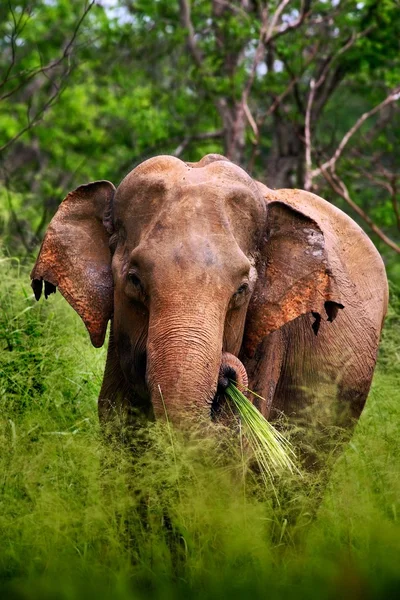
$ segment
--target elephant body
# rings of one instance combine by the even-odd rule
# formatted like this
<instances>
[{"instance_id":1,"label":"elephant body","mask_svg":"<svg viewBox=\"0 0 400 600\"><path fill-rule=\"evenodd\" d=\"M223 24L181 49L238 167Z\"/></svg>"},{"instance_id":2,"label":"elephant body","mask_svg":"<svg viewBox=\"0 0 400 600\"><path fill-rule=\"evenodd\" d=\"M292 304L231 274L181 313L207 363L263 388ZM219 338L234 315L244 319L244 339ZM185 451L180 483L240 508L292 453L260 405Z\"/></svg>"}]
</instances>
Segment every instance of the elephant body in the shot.
<instances>
[{"instance_id":1,"label":"elephant body","mask_svg":"<svg viewBox=\"0 0 400 600\"><path fill-rule=\"evenodd\" d=\"M271 419L281 412L292 418L316 415L323 424L351 424L361 414L371 383L383 321L387 306L387 281L381 258L367 236L347 215L315 195L297 190L271 190L250 178L244 171L219 155L208 155L195 164L164 156L149 159L130 172L117 189L107 181L82 186L67 196L49 226L32 275L35 297L39 298L44 280L46 296L57 287L85 322L95 347L103 344L107 323L111 321L107 361L99 401L100 420L137 409L150 417L168 415L179 423L189 415L210 416L212 408L223 394L221 382L232 376L239 382L247 372L249 388L264 399L253 398L263 415Z\"/></svg>"}]
</instances>

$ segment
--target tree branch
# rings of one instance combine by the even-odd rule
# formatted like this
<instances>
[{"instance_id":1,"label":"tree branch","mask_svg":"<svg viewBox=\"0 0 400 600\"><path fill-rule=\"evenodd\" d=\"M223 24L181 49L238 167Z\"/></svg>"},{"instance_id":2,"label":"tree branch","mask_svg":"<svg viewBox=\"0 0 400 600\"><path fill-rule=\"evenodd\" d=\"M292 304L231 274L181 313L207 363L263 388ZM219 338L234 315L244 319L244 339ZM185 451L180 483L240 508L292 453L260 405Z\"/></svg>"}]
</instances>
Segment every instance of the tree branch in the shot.
<instances>
[{"instance_id":1,"label":"tree branch","mask_svg":"<svg viewBox=\"0 0 400 600\"><path fill-rule=\"evenodd\" d=\"M358 167L366 179L368 179L371 183L384 189L389 193L395 217L398 230L400 231L400 211L397 198L398 189L397 191L398 175L391 172L382 165L378 165L377 168L381 176L386 178L386 180L374 175L368 170L361 167Z\"/></svg>"},{"instance_id":2,"label":"tree branch","mask_svg":"<svg viewBox=\"0 0 400 600\"><path fill-rule=\"evenodd\" d=\"M243 106L244 112L249 123L257 140L259 139L259 130L257 124L252 115L249 107L246 101Z\"/></svg>"},{"instance_id":3,"label":"tree branch","mask_svg":"<svg viewBox=\"0 0 400 600\"><path fill-rule=\"evenodd\" d=\"M311 117L312 109L314 101L316 89L316 84L315 79L312 78L310 82L310 92L308 98L305 116L305 170L304 187L306 191L310 190L312 186L312 178L311 174L312 166L311 141Z\"/></svg>"},{"instance_id":4,"label":"tree branch","mask_svg":"<svg viewBox=\"0 0 400 600\"><path fill-rule=\"evenodd\" d=\"M8 5L10 11L12 16L13 23L13 27L10 38L11 46L11 60L4 77L0 84L0 90L9 80L9 76L15 65L16 53L16 42L18 37L25 27L27 22L31 15L31 9L29 8L26 10L27 18L25 22L21 24L23 18L25 14L25 6L22 10L18 21L16 20L14 11L11 4L10 0L9 0Z\"/></svg>"},{"instance_id":5,"label":"tree branch","mask_svg":"<svg viewBox=\"0 0 400 600\"><path fill-rule=\"evenodd\" d=\"M32 119L29 115L29 106L28 104L27 119L27 125L0 147L0 154L4 151L21 137L25 133L29 130L33 128L37 123L41 121L44 115L49 108L53 105L64 89L61 85L57 85L53 82L52 82L55 89L54 93L52 94L44 104L36 113ZM65 73L61 81L61 84L66 80L72 68L68 68Z\"/></svg>"},{"instance_id":6,"label":"tree branch","mask_svg":"<svg viewBox=\"0 0 400 600\"><path fill-rule=\"evenodd\" d=\"M305 117L305 165L304 186L307 191L312 190L313 178L321 171L312 170L312 123L314 110L314 104L318 90L324 87L329 91L323 95L325 100L320 100L320 111L327 98L333 90L335 86L331 80L326 87L327 80L332 67L340 56L351 48L358 39L366 35L371 30L371 26L357 35L352 35L337 52L328 57L324 62L317 79L311 77L310 84L310 90L308 96Z\"/></svg>"},{"instance_id":7,"label":"tree branch","mask_svg":"<svg viewBox=\"0 0 400 600\"><path fill-rule=\"evenodd\" d=\"M359 130L366 120L381 110L389 104L395 102L400 99L400 86L397 86L391 91L383 101L359 117L359 118L356 122L345 135L331 158L318 168L311 172L311 177L314 178L328 169L330 169L333 173L335 170L336 164L348 143L355 133Z\"/></svg>"},{"instance_id":8,"label":"tree branch","mask_svg":"<svg viewBox=\"0 0 400 600\"><path fill-rule=\"evenodd\" d=\"M83 21L95 3L95 0L91 0L86 6L81 16L77 22L71 37L68 41L60 57L50 62L44 66L42 65L31 70L26 78L19 82L14 88L0 96L0 100L5 100L20 90L25 85L35 77L41 73L45 73L57 67L63 61L70 56L71 49L76 39ZM22 73L15 74L9 79L8 76L11 71L9 70L8 74L1 84L0 89L8 82L19 77L21 77Z\"/></svg>"},{"instance_id":9,"label":"tree branch","mask_svg":"<svg viewBox=\"0 0 400 600\"><path fill-rule=\"evenodd\" d=\"M330 173L321 166L321 171L326 180L334 191L345 200L348 205L366 222L374 233L387 245L398 254L400 254L400 246L399 246L389 238L386 235L373 221L351 198L347 188L343 181L338 176L336 173Z\"/></svg>"},{"instance_id":10,"label":"tree branch","mask_svg":"<svg viewBox=\"0 0 400 600\"><path fill-rule=\"evenodd\" d=\"M311 55L309 57L301 73L295 75L293 71L287 69L292 76L291 80L283 92L276 97L266 112L258 118L255 127L250 123L257 139L253 142L253 150L246 169L251 173L254 166L254 163L260 142L260 130L266 119L274 113L288 94L292 91L303 76L308 67L314 59L318 51L319 45L316 44Z\"/></svg>"},{"instance_id":11,"label":"tree branch","mask_svg":"<svg viewBox=\"0 0 400 600\"><path fill-rule=\"evenodd\" d=\"M261 25L260 29L259 40L251 67L249 76L243 91L242 96L242 105L247 104L249 94L253 85L257 69L258 66L265 51L266 44L268 43L267 22L267 9L263 7L261 14Z\"/></svg>"},{"instance_id":12,"label":"tree branch","mask_svg":"<svg viewBox=\"0 0 400 600\"><path fill-rule=\"evenodd\" d=\"M33 117L30 116L30 103L28 100L27 121L27 125L0 147L0 153L4 151L15 142L24 134L42 120L45 113L53 105L64 89L63 85L68 77L73 68L69 64L60 77L58 84L54 80L50 80L54 91L44 103L40 109L38 109ZM80 28L85 18L95 3L95 0L91 0L86 6L81 16L77 22L71 37L68 41L61 56L57 59L35 70L25 79L10 91L0 96L0 101L8 98L25 85L35 77L40 74L49 79L49 72L61 63L64 59L69 58L71 49L77 37Z\"/></svg>"},{"instance_id":13,"label":"tree branch","mask_svg":"<svg viewBox=\"0 0 400 600\"><path fill-rule=\"evenodd\" d=\"M187 42L188 48L197 66L201 68L203 64L203 58L201 52L198 47L195 38L195 33L192 21L191 20L191 9L190 0L179 0L180 11L181 21L182 26L187 30Z\"/></svg>"},{"instance_id":14,"label":"tree branch","mask_svg":"<svg viewBox=\"0 0 400 600\"><path fill-rule=\"evenodd\" d=\"M274 40L283 35L301 26L304 21L310 13L311 4L311 0L302 0L302 4L299 16L293 23L290 23L281 29L277 31L274 35L271 35L269 42L270 41Z\"/></svg>"}]
</instances>

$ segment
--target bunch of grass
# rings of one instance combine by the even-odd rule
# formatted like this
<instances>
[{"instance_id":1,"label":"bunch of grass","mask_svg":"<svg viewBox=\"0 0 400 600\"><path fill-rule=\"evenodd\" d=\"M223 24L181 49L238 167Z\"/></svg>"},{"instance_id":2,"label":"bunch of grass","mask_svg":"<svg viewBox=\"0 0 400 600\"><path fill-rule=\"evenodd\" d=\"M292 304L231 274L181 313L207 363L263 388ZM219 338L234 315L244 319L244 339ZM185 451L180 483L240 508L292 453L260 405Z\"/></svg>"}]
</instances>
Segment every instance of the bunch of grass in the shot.
<instances>
[{"instance_id":1,"label":"bunch of grass","mask_svg":"<svg viewBox=\"0 0 400 600\"><path fill-rule=\"evenodd\" d=\"M265 482L273 482L274 476L279 475L288 470L291 473L298 472L295 462L296 456L291 443L269 422L265 418L242 392L241 392L232 381L226 390L226 394L232 402L234 406L245 436L249 445L253 452L261 474Z\"/></svg>"}]
</instances>

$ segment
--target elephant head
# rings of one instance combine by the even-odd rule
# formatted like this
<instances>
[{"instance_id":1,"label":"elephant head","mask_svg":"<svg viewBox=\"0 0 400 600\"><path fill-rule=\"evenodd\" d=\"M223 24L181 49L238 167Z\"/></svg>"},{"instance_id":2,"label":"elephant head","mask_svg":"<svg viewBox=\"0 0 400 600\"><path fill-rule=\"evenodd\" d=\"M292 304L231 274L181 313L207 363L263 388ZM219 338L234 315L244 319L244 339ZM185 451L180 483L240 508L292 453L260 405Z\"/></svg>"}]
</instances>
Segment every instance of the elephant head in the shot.
<instances>
[{"instance_id":1,"label":"elephant head","mask_svg":"<svg viewBox=\"0 0 400 600\"><path fill-rule=\"evenodd\" d=\"M315 332L324 309L332 319L334 303L340 304L323 229L309 216L280 201L279 196L260 185L240 168L219 155L209 155L193 165L169 156L160 156L145 161L128 174L116 190L110 182L100 181L80 187L66 197L50 224L32 275L34 292L38 300L44 280L46 297L57 288L83 319L95 347L103 345L108 321L112 320L112 341L121 375L132 396L150 399L156 416L163 416L165 408L172 419L179 420L186 414L208 414L219 384L225 386L230 376L245 384L245 368L237 357L253 357L265 336L301 315L312 312L315 317Z\"/></svg>"}]
</instances>

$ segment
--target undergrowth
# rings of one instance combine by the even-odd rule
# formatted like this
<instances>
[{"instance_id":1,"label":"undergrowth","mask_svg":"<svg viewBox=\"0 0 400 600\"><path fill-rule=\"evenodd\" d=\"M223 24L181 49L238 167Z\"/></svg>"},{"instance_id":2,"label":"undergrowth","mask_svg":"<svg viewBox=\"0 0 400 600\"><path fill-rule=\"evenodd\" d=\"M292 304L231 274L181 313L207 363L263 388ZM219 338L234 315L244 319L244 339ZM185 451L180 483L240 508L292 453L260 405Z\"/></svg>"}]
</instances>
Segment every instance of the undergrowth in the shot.
<instances>
[{"instance_id":1,"label":"undergrowth","mask_svg":"<svg viewBox=\"0 0 400 600\"><path fill-rule=\"evenodd\" d=\"M234 435L221 428L215 435L205 435L203 429L184 434L170 430L162 424L150 424L141 431L134 446L105 443L98 424L96 404L105 358L105 349L93 350L83 324L58 293L48 301L35 302L30 289L28 271L15 260L1 258L0 336L0 598L129 598L280 597L313 598L391 598L399 593L400 531L400 446L399 298L394 291L378 369L366 408L352 438L335 464L326 486L327 473L288 474L275 481L275 495L247 464L246 454ZM330 454L323 458L332 467Z\"/></svg>"}]
</instances>

